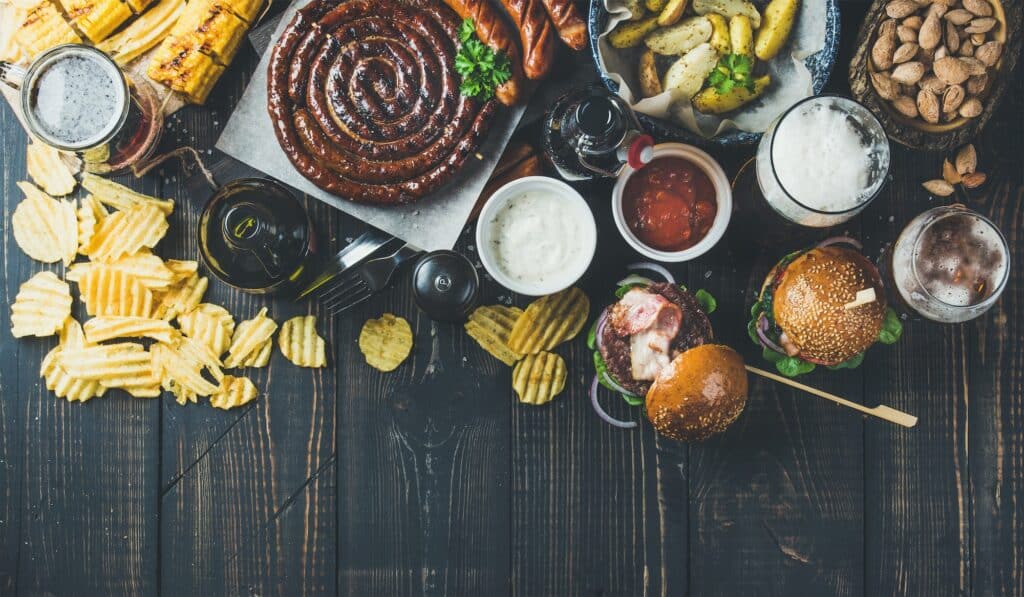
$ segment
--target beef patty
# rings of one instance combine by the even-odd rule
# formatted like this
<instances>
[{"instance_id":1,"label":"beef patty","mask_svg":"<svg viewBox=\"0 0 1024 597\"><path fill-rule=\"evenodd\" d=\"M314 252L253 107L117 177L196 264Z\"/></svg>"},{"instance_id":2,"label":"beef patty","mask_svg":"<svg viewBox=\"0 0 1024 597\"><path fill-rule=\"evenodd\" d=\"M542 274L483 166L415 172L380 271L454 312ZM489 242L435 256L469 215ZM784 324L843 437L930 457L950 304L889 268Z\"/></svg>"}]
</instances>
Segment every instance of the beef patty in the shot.
<instances>
[{"instance_id":1,"label":"beef patty","mask_svg":"<svg viewBox=\"0 0 1024 597\"><path fill-rule=\"evenodd\" d=\"M654 283L647 287L647 291L659 294L681 308L682 318L679 331L671 343L672 357L696 346L712 341L713 334L710 322L692 293L671 283ZM601 355L611 376L624 388L640 396L644 396L651 385L649 381L634 380L632 373L630 339L629 335L621 334L610 325L605 325L602 335Z\"/></svg>"}]
</instances>

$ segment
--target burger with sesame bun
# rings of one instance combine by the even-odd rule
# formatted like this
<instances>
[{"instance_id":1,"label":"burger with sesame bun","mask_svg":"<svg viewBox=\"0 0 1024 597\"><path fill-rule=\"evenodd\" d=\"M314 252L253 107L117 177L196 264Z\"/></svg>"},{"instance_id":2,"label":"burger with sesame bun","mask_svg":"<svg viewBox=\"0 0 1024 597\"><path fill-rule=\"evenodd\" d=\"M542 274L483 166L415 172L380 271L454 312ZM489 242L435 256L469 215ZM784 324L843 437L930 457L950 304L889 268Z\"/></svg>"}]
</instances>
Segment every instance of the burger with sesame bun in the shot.
<instances>
[{"instance_id":1,"label":"burger with sesame bun","mask_svg":"<svg viewBox=\"0 0 1024 597\"><path fill-rule=\"evenodd\" d=\"M819 365L832 369L855 368L863 361L865 351L876 342L891 344L898 340L902 332L900 318L887 306L882 280L877 268L859 252L860 244L849 237L836 237L811 248L786 255L767 275L757 302L752 307L748 332L752 340L762 348L764 358L774 363L780 374L793 377L812 371Z\"/></svg>"}]
</instances>

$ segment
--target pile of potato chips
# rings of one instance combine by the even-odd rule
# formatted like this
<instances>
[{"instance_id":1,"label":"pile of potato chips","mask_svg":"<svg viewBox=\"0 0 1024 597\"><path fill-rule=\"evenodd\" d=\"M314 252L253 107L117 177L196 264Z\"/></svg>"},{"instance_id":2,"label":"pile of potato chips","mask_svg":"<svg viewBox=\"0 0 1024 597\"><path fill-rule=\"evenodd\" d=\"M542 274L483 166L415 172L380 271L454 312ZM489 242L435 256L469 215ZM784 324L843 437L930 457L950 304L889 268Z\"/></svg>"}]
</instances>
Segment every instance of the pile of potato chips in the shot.
<instances>
[{"instance_id":1,"label":"pile of potato chips","mask_svg":"<svg viewBox=\"0 0 1024 597\"><path fill-rule=\"evenodd\" d=\"M17 183L25 195L11 219L15 241L29 257L45 263L62 262L66 267L66 281L49 271L39 272L22 285L11 308L12 333L15 337L59 335L59 344L45 356L40 369L47 388L63 399L81 402L104 395L108 389L119 388L136 397L158 397L164 389L174 394L179 404L198 401L199 396L208 396L212 406L226 410L254 400L259 392L251 380L243 376L225 374L223 370L268 366L277 324L262 310L253 318L236 324L232 315L221 306L201 302L209 280L200 276L196 261L164 260L150 252L166 234L175 203L140 194L106 179L85 173L81 184L89 193L77 205L74 199L56 199L30 182ZM302 367L326 367L325 341L315 333L316 317L298 316L283 323L279 337L280 352L291 362ZM75 189L76 164L42 149L30 149L30 174L43 188L66 195ZM73 301L68 281L76 283L89 318L82 326L71 314ZM90 260L73 263L79 253Z\"/></svg>"},{"instance_id":2,"label":"pile of potato chips","mask_svg":"<svg viewBox=\"0 0 1024 597\"><path fill-rule=\"evenodd\" d=\"M562 357L550 351L560 344L572 339L583 329L589 313L589 299L580 289L573 287L558 293L539 298L524 310L501 305L479 307L472 312L465 326L466 331L483 349L509 366L513 366L513 387L522 403L537 405L549 402L563 390L567 375L566 365Z\"/></svg>"}]
</instances>

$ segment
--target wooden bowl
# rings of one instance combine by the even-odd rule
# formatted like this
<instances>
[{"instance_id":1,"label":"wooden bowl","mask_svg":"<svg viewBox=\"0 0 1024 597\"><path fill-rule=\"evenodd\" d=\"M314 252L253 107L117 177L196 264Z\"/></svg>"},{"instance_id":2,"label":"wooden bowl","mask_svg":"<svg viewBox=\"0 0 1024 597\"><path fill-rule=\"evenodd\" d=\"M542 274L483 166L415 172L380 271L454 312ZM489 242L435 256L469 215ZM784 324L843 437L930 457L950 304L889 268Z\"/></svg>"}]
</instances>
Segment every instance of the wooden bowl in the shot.
<instances>
[{"instance_id":1,"label":"wooden bowl","mask_svg":"<svg viewBox=\"0 0 1024 597\"><path fill-rule=\"evenodd\" d=\"M868 11L859 33L855 53L849 67L849 81L853 96L872 111L880 121L891 139L910 148L937 151L946 151L963 145L979 133L993 113L1005 90L1021 51L1021 24L1014 28L1008 27L1007 23L1023 23L1024 0L989 0L994 7L993 16L1000 23L992 37L1004 45L1000 59L990 73L988 87L982 94L983 110L979 116L972 118L959 117L949 122L935 124L905 117L894 109L889 102L879 97L870 80L870 74L876 71L870 58L871 48L875 41L879 24L887 18L884 9L889 0L875 0Z\"/></svg>"}]
</instances>

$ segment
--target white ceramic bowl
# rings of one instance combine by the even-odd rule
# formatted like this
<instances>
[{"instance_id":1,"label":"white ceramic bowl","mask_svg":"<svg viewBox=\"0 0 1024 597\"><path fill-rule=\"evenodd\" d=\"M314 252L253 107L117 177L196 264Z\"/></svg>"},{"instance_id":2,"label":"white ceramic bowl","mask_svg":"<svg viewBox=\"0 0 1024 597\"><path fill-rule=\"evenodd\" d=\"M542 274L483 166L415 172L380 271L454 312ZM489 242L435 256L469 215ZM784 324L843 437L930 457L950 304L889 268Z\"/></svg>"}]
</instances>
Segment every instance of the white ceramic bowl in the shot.
<instances>
[{"instance_id":1,"label":"white ceramic bowl","mask_svg":"<svg viewBox=\"0 0 1024 597\"><path fill-rule=\"evenodd\" d=\"M532 176L514 180L498 189L484 205L479 215L476 227L476 244L481 261L488 273L501 285L517 293L532 296L541 296L560 291L572 285L585 273L595 253L597 236L596 224L589 206L581 195L567 184L557 179L541 176ZM584 233L582 237L580 250L586 253L585 259L580 259L576 267L547 278L541 283L528 283L512 278L498 267L491 240L491 224L495 216L510 200L530 191L543 191L555 194L563 201L573 206L572 210L566 210L566 217L580 218Z\"/></svg>"},{"instance_id":2,"label":"white ceramic bowl","mask_svg":"<svg viewBox=\"0 0 1024 597\"><path fill-rule=\"evenodd\" d=\"M717 209L714 221L705 237L693 246L681 251L663 251L655 249L645 244L635 235L626 222L623 210L623 194L626 183L636 170L628 166L620 175L613 190L612 207L615 224L626 241L639 253L653 260L664 262L681 262L695 259L710 250L723 236L731 219L732 207L732 193L730 183L718 162L705 152L693 146L677 143L664 143L653 146L653 159L665 157L678 157L686 159L696 165L710 178L716 193Z\"/></svg>"}]
</instances>

